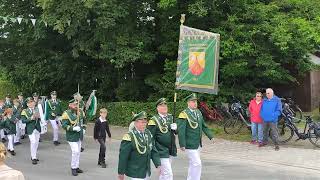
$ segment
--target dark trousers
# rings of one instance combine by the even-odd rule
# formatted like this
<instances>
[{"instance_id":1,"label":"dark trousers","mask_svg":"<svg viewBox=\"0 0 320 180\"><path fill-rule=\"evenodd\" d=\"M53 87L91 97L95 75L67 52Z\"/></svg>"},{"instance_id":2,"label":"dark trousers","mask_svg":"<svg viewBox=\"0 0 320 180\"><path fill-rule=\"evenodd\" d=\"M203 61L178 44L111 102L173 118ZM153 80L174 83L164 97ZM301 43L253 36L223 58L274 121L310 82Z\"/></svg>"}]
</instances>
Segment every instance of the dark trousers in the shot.
<instances>
[{"instance_id":1,"label":"dark trousers","mask_svg":"<svg viewBox=\"0 0 320 180\"><path fill-rule=\"evenodd\" d=\"M98 141L100 145L99 160L99 162L105 162L106 145L105 143L106 139L107 138L99 138Z\"/></svg>"},{"instance_id":2,"label":"dark trousers","mask_svg":"<svg viewBox=\"0 0 320 180\"><path fill-rule=\"evenodd\" d=\"M263 125L264 130L263 135L263 142L266 143L268 142L268 139L270 130L271 128L271 138L274 144L275 145L279 145L279 137L277 125L277 122L264 122Z\"/></svg>"}]
</instances>

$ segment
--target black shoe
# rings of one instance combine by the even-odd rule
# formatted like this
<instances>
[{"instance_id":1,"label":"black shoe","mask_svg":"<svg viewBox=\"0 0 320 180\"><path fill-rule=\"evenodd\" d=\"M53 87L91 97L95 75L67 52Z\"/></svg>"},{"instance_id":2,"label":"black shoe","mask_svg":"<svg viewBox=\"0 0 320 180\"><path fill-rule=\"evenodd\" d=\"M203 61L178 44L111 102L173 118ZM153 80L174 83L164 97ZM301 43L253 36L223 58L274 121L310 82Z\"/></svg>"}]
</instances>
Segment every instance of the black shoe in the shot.
<instances>
[{"instance_id":1,"label":"black shoe","mask_svg":"<svg viewBox=\"0 0 320 180\"><path fill-rule=\"evenodd\" d=\"M100 164L102 168L106 168L107 166L105 162L101 162Z\"/></svg>"},{"instance_id":2,"label":"black shoe","mask_svg":"<svg viewBox=\"0 0 320 180\"><path fill-rule=\"evenodd\" d=\"M78 174L77 169L71 169L72 175L74 176L78 176Z\"/></svg>"},{"instance_id":3,"label":"black shoe","mask_svg":"<svg viewBox=\"0 0 320 180\"><path fill-rule=\"evenodd\" d=\"M57 146L62 143L59 143L61 142L55 141L52 143L56 146Z\"/></svg>"},{"instance_id":4,"label":"black shoe","mask_svg":"<svg viewBox=\"0 0 320 180\"><path fill-rule=\"evenodd\" d=\"M7 140L4 138L2 138L2 142L5 143Z\"/></svg>"},{"instance_id":5,"label":"black shoe","mask_svg":"<svg viewBox=\"0 0 320 180\"><path fill-rule=\"evenodd\" d=\"M76 170L77 173L83 173L83 170L82 170L78 168Z\"/></svg>"},{"instance_id":6,"label":"black shoe","mask_svg":"<svg viewBox=\"0 0 320 180\"><path fill-rule=\"evenodd\" d=\"M17 142L13 144L16 146L22 144L19 142Z\"/></svg>"},{"instance_id":7,"label":"black shoe","mask_svg":"<svg viewBox=\"0 0 320 180\"><path fill-rule=\"evenodd\" d=\"M15 156L17 154L13 151L9 151L12 156Z\"/></svg>"},{"instance_id":8,"label":"black shoe","mask_svg":"<svg viewBox=\"0 0 320 180\"><path fill-rule=\"evenodd\" d=\"M36 160L38 163L39 159L38 159L33 159ZM31 160L33 160L32 157Z\"/></svg>"},{"instance_id":9,"label":"black shoe","mask_svg":"<svg viewBox=\"0 0 320 180\"><path fill-rule=\"evenodd\" d=\"M39 138L39 142L42 142L41 138L40 140Z\"/></svg>"},{"instance_id":10,"label":"black shoe","mask_svg":"<svg viewBox=\"0 0 320 180\"><path fill-rule=\"evenodd\" d=\"M81 147L81 152L85 151L83 150L85 149Z\"/></svg>"},{"instance_id":11,"label":"black shoe","mask_svg":"<svg viewBox=\"0 0 320 180\"><path fill-rule=\"evenodd\" d=\"M279 149L280 149L278 145L275 146L275 151L279 151Z\"/></svg>"},{"instance_id":12,"label":"black shoe","mask_svg":"<svg viewBox=\"0 0 320 180\"><path fill-rule=\"evenodd\" d=\"M25 137L25 135L23 135L19 138L24 139Z\"/></svg>"},{"instance_id":13,"label":"black shoe","mask_svg":"<svg viewBox=\"0 0 320 180\"><path fill-rule=\"evenodd\" d=\"M36 159L33 159L32 162L33 165L36 165L38 163Z\"/></svg>"}]
</instances>

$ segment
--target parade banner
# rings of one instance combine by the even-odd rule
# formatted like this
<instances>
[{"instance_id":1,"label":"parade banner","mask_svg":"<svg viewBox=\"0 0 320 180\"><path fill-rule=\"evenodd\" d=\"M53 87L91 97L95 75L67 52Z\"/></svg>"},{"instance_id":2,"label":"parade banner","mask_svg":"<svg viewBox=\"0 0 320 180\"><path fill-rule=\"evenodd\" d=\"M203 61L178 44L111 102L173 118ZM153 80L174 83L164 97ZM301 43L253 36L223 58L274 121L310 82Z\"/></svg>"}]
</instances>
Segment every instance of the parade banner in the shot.
<instances>
[{"instance_id":1,"label":"parade banner","mask_svg":"<svg viewBox=\"0 0 320 180\"><path fill-rule=\"evenodd\" d=\"M97 99L95 95L96 90L93 90L89 97L87 102L86 103L86 110L88 118L91 119L96 115L97 107Z\"/></svg>"},{"instance_id":2,"label":"parade banner","mask_svg":"<svg viewBox=\"0 0 320 180\"><path fill-rule=\"evenodd\" d=\"M181 25L180 30L179 46L178 55L176 78L176 89L180 89L187 90L195 92L203 93L216 94L218 93L218 77L219 53L220 35L215 33L205 31Z\"/></svg>"}]
</instances>

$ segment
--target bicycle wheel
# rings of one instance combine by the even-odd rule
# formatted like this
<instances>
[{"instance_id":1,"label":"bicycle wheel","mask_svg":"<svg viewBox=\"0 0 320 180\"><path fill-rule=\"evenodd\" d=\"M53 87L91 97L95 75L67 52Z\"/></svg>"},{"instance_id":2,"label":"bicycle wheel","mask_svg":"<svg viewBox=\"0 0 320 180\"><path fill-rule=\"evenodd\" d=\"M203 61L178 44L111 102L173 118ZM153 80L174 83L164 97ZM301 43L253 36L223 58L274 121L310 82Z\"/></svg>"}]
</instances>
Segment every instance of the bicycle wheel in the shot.
<instances>
[{"instance_id":1,"label":"bicycle wheel","mask_svg":"<svg viewBox=\"0 0 320 180\"><path fill-rule=\"evenodd\" d=\"M241 129L243 126L243 122L237 118L233 117L233 118L226 121L224 125L224 130L226 134L235 134L239 133Z\"/></svg>"},{"instance_id":2,"label":"bicycle wheel","mask_svg":"<svg viewBox=\"0 0 320 180\"><path fill-rule=\"evenodd\" d=\"M285 124L286 123L280 123L279 121L278 125L278 129L279 141L281 143L286 143L291 140L294 134L294 131L292 127Z\"/></svg>"},{"instance_id":3,"label":"bicycle wheel","mask_svg":"<svg viewBox=\"0 0 320 180\"><path fill-rule=\"evenodd\" d=\"M314 129L309 129L308 132L308 137L310 142L315 146L319 148L320 148L320 137L318 136L316 136L315 132L314 134Z\"/></svg>"},{"instance_id":4,"label":"bicycle wheel","mask_svg":"<svg viewBox=\"0 0 320 180\"><path fill-rule=\"evenodd\" d=\"M296 105L295 110L295 118L294 119L296 123L302 122L301 121L302 117L303 119L302 110L298 107Z\"/></svg>"}]
</instances>

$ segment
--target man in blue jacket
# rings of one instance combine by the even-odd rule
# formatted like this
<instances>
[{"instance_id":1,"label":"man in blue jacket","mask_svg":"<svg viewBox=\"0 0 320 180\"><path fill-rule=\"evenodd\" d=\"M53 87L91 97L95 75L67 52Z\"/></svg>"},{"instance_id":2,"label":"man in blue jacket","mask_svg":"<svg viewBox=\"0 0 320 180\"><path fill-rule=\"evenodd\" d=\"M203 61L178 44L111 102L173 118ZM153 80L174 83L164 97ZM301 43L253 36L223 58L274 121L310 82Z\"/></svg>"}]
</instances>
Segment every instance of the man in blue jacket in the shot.
<instances>
[{"instance_id":1,"label":"man in blue jacket","mask_svg":"<svg viewBox=\"0 0 320 180\"><path fill-rule=\"evenodd\" d=\"M273 141L275 146L275 150L278 151L279 149L279 139L278 141L279 136L277 126L278 121L279 117L282 113L282 106L280 98L274 95L273 89L269 88L267 89L266 90L266 97L263 101L260 114L262 118L264 123L263 125L264 127L263 144L266 146L269 135L270 128L271 130L271 137Z\"/></svg>"}]
</instances>

